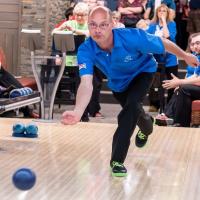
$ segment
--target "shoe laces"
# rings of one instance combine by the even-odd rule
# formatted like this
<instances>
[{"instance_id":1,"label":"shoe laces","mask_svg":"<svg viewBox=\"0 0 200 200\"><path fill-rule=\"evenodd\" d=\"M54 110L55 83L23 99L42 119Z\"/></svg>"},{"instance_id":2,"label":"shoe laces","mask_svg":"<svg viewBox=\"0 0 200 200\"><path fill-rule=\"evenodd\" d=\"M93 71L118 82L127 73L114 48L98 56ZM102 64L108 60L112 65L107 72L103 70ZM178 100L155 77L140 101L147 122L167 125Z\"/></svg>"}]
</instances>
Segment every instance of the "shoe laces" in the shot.
<instances>
[{"instance_id":1,"label":"shoe laces","mask_svg":"<svg viewBox=\"0 0 200 200\"><path fill-rule=\"evenodd\" d=\"M139 138L143 140L146 139L147 136L140 131L137 133L137 134Z\"/></svg>"},{"instance_id":2,"label":"shoe laces","mask_svg":"<svg viewBox=\"0 0 200 200\"><path fill-rule=\"evenodd\" d=\"M116 161L113 161L112 164L112 168L116 166L119 167L124 167L123 164Z\"/></svg>"}]
</instances>

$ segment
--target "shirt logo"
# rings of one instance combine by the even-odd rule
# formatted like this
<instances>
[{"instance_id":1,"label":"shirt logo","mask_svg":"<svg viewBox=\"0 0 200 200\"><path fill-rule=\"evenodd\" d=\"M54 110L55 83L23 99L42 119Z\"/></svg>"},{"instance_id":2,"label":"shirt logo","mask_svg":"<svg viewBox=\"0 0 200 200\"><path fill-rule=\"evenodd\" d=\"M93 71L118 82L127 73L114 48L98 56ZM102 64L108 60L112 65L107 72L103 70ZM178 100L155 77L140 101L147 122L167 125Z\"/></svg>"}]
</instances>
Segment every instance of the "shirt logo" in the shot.
<instances>
[{"instance_id":1,"label":"shirt logo","mask_svg":"<svg viewBox=\"0 0 200 200\"><path fill-rule=\"evenodd\" d=\"M86 63L83 63L78 65L79 66L79 70L84 69L86 69Z\"/></svg>"},{"instance_id":2,"label":"shirt logo","mask_svg":"<svg viewBox=\"0 0 200 200\"><path fill-rule=\"evenodd\" d=\"M127 55L124 59L125 64L126 63L132 61L133 59L131 55Z\"/></svg>"}]
</instances>

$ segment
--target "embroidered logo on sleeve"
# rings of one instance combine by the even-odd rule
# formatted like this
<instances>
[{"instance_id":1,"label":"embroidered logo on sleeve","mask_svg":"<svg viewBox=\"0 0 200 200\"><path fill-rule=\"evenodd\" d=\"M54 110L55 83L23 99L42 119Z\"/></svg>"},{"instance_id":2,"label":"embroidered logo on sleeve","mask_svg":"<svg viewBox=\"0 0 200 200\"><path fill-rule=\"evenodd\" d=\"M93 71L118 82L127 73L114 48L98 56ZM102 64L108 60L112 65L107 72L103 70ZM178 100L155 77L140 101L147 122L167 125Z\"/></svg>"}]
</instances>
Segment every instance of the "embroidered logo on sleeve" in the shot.
<instances>
[{"instance_id":1,"label":"embroidered logo on sleeve","mask_svg":"<svg viewBox=\"0 0 200 200\"><path fill-rule=\"evenodd\" d=\"M84 69L86 69L86 63L81 63L83 64L79 64L79 70Z\"/></svg>"}]
</instances>

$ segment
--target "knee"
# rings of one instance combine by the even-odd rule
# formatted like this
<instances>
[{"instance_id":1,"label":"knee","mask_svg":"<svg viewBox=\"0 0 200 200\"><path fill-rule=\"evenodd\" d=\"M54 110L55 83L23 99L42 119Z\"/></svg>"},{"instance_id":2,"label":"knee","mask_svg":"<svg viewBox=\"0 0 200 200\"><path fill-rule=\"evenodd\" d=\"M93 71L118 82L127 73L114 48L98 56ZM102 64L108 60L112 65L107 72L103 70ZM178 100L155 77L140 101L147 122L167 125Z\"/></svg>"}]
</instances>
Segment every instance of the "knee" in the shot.
<instances>
[{"instance_id":1,"label":"knee","mask_svg":"<svg viewBox=\"0 0 200 200\"><path fill-rule=\"evenodd\" d=\"M181 85L180 87L179 85L178 93L179 97L181 95L182 96L189 95L190 88L189 85Z\"/></svg>"}]
</instances>

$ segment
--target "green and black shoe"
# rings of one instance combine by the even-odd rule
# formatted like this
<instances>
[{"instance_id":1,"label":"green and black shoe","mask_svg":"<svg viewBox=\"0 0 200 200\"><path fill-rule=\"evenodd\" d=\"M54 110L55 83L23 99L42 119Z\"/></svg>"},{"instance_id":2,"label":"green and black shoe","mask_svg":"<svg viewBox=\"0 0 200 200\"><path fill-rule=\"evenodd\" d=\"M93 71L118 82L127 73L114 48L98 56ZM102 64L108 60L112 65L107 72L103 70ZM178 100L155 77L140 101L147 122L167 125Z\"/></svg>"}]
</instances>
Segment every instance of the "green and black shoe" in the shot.
<instances>
[{"instance_id":1,"label":"green and black shoe","mask_svg":"<svg viewBox=\"0 0 200 200\"><path fill-rule=\"evenodd\" d=\"M127 170L123 164L115 161L112 161L111 166L112 176L117 177L123 177L127 176Z\"/></svg>"},{"instance_id":2,"label":"green and black shoe","mask_svg":"<svg viewBox=\"0 0 200 200\"><path fill-rule=\"evenodd\" d=\"M135 145L140 148L144 146L146 145L144 144L146 144L148 139L148 135L143 134L140 130L139 130L137 134L136 133L135 141Z\"/></svg>"}]
</instances>

